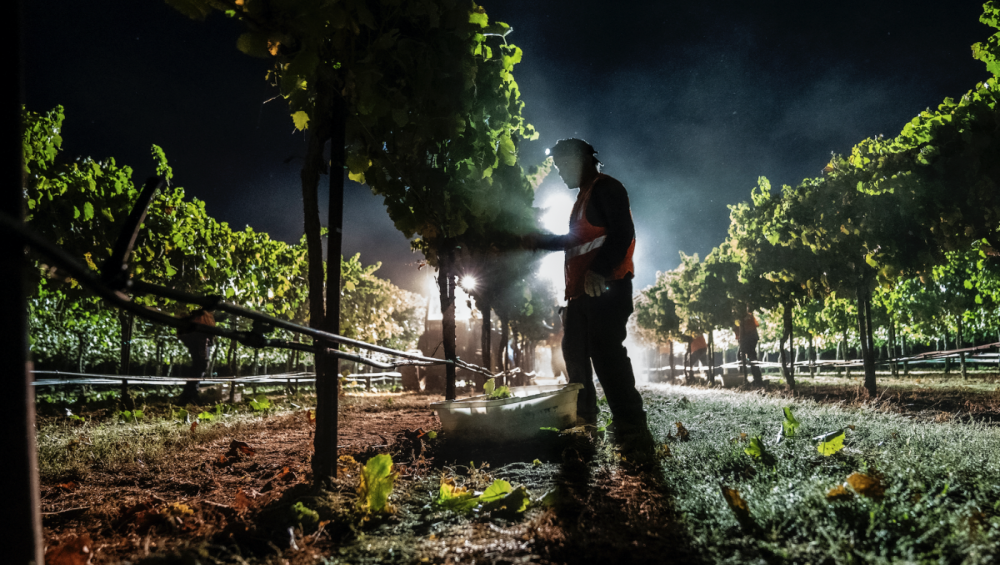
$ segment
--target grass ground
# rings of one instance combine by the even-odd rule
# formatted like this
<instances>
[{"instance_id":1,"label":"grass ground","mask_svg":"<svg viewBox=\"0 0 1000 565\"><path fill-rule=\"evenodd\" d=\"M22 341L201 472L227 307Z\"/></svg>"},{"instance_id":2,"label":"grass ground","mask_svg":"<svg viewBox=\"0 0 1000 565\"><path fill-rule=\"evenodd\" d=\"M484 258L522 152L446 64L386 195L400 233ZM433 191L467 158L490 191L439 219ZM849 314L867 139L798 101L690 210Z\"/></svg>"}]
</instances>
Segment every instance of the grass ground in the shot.
<instances>
[{"instance_id":1,"label":"grass ground","mask_svg":"<svg viewBox=\"0 0 1000 565\"><path fill-rule=\"evenodd\" d=\"M455 444L445 437L416 439L406 431L437 425L427 406L437 398L417 395L368 395L346 398L341 416L343 453L362 463L378 453L391 453L400 474L391 498L396 513L366 516L355 509L359 468L351 466L324 492L309 490L311 430L302 409L267 415L243 414L200 426L194 439L184 425L155 421L143 424L91 423L84 428L50 420L39 433L48 539L54 548L85 532L94 540L95 563L483 563L694 562L715 563L996 563L1000 538L1000 430L985 418L933 417L906 405L908 393L930 398L954 387L933 381L902 383L875 402L848 398L853 385L800 378L800 395L790 398L778 387L750 392L652 384L643 390L652 433L660 446L652 463L640 465L616 453L609 438L570 434L509 446ZM457 513L434 505L442 478L480 492L496 478L527 487L534 502L523 514ZM258 453L222 467L213 463L234 438L248 442ZM818 452L812 437L848 427L843 449L827 457ZM965 391L962 402L997 412L995 384ZM790 407L800 425L795 436L779 438L784 407ZM319 513L319 521L310 526L293 518L296 502ZM828 496L857 472L871 478L867 485L857 482ZM745 507L728 505L722 488L736 490ZM762 458L746 453L755 436L763 442ZM176 503L191 511L179 523L165 521L179 511ZM136 520L136 507L150 511L157 520ZM75 477L83 486L72 492L61 485ZM89 441L68 446L83 434ZM688 433L678 434L678 421Z\"/></svg>"}]
</instances>

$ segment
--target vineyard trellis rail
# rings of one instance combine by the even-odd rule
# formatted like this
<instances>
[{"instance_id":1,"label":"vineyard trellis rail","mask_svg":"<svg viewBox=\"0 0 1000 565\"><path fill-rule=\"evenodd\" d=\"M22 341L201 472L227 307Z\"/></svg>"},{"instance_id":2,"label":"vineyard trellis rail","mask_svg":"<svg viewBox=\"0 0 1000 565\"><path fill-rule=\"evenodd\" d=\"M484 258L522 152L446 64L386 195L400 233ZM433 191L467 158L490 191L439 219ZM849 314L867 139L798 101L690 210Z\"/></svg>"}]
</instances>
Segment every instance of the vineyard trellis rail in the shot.
<instances>
[{"instance_id":1,"label":"vineyard trellis rail","mask_svg":"<svg viewBox=\"0 0 1000 565\"><path fill-rule=\"evenodd\" d=\"M153 177L147 181L130 216L125 222L111 256L102 266L98 275L56 246L5 214L0 214L0 227L11 236L47 259L53 265L110 304L153 322L188 331L196 331L231 339L254 348L271 347L309 352L363 364L386 370L408 365L423 366L452 363L448 360L428 357L348 338L281 319L225 301L221 296L195 294L128 278L126 274L130 255L150 202L157 191L166 185L163 179ZM155 296L198 306L209 311L220 311L251 320L253 325L250 331L240 331L200 324L178 318L133 302L126 293ZM264 337L268 333L278 328L314 339L314 345ZM370 351L390 356L388 361L380 361L328 347L324 344L336 344ZM490 377L496 376L487 369L459 359L454 363L457 367Z\"/></svg>"}]
</instances>

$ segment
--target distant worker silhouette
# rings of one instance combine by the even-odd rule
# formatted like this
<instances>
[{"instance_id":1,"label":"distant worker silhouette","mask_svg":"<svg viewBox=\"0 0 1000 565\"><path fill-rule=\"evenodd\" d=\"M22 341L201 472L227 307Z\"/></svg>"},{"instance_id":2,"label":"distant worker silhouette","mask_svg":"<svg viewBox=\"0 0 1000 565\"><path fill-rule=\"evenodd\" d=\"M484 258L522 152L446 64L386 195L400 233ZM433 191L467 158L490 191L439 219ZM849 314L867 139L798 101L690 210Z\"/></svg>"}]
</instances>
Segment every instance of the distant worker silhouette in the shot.
<instances>
[{"instance_id":1,"label":"distant worker silhouette","mask_svg":"<svg viewBox=\"0 0 1000 565\"><path fill-rule=\"evenodd\" d=\"M187 348L192 358L192 367L190 376L201 379L212 376L205 374L208 369L211 352L214 342L214 335L195 330L178 330L178 338ZM198 401L199 381L187 381L181 394L179 400L184 403L194 403ZM211 312L201 309L184 318L184 320L212 327L216 326L214 317Z\"/></svg>"},{"instance_id":2,"label":"distant worker silhouette","mask_svg":"<svg viewBox=\"0 0 1000 565\"><path fill-rule=\"evenodd\" d=\"M563 315L564 336L562 346L569 382L584 384L578 398L578 424L595 424L598 416L597 397L591 364L603 389L612 413L615 436L625 450L650 450L652 445L641 396L636 389L632 364L623 343L626 337L626 323L633 310L632 287L635 232L627 191L619 181L599 171L595 148L581 139L561 139L549 152L561 178L570 189L581 188L569 219L569 233L565 235L532 233L524 238L525 246L532 249L565 250L565 296L568 303Z\"/></svg>"},{"instance_id":3,"label":"distant worker silhouette","mask_svg":"<svg viewBox=\"0 0 1000 565\"><path fill-rule=\"evenodd\" d=\"M696 367L699 367L699 371L704 370L700 367L708 367L708 345L704 333L697 332L684 341L689 341L688 347L689 349L689 365L691 372L693 378Z\"/></svg>"},{"instance_id":4,"label":"distant worker silhouette","mask_svg":"<svg viewBox=\"0 0 1000 565\"><path fill-rule=\"evenodd\" d=\"M754 379L753 384L760 385L763 381L760 367L757 364L757 345L759 341L758 323L749 308L741 318L734 326L734 333L739 345L738 353L743 369L744 379L747 380L747 362L750 361L750 369Z\"/></svg>"}]
</instances>

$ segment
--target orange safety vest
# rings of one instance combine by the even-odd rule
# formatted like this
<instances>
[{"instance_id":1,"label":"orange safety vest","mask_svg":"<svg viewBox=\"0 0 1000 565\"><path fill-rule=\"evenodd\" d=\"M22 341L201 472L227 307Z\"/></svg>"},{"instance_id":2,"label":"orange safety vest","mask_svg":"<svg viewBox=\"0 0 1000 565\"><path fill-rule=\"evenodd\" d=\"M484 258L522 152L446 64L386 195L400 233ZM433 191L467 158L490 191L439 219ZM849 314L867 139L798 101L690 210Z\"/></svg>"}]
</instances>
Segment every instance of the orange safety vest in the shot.
<instances>
[{"instance_id":1,"label":"orange safety vest","mask_svg":"<svg viewBox=\"0 0 1000 565\"><path fill-rule=\"evenodd\" d=\"M698 334L693 337L690 347L690 351L693 353L703 349L707 349L708 345L706 340L704 334Z\"/></svg>"},{"instance_id":2,"label":"orange safety vest","mask_svg":"<svg viewBox=\"0 0 1000 565\"><path fill-rule=\"evenodd\" d=\"M592 225L586 218L586 211L593 188L596 183L607 176L599 173L589 185L582 187L572 210L569 225L570 246L565 251L566 300L570 300L585 295L584 284L585 274L605 241L607 228ZM609 280L620 280L625 278L627 274L634 274L633 256L635 244L634 237L624 259L613 271Z\"/></svg>"}]
</instances>

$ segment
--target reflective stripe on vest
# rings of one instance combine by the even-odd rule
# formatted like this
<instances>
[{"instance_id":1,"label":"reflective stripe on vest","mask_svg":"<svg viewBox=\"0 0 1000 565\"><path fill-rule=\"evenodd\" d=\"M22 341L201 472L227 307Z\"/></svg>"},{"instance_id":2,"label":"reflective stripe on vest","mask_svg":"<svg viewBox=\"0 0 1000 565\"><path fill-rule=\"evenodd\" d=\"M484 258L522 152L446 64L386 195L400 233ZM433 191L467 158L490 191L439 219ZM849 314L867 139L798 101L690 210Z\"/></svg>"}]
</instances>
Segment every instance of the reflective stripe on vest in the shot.
<instances>
[{"instance_id":1,"label":"reflective stripe on vest","mask_svg":"<svg viewBox=\"0 0 1000 565\"><path fill-rule=\"evenodd\" d=\"M576 246L566 250L566 254L567 258L570 258L587 253L602 246L606 240L606 236L602 235L593 241Z\"/></svg>"}]
</instances>

